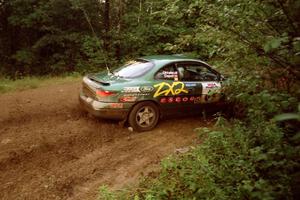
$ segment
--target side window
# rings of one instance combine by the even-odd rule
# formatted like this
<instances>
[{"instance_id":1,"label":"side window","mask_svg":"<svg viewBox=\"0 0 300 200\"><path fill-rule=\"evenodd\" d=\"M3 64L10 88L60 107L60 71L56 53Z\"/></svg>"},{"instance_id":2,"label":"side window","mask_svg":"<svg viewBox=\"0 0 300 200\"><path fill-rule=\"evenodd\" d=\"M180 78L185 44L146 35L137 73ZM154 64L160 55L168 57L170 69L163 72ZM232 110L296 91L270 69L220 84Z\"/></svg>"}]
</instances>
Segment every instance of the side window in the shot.
<instances>
[{"instance_id":1,"label":"side window","mask_svg":"<svg viewBox=\"0 0 300 200\"><path fill-rule=\"evenodd\" d=\"M205 66L197 63L193 63L189 64L178 64L177 69L179 73L179 76L180 80L185 81L217 81L218 79L218 75Z\"/></svg>"},{"instance_id":2,"label":"side window","mask_svg":"<svg viewBox=\"0 0 300 200\"><path fill-rule=\"evenodd\" d=\"M174 64L170 64L172 65L168 65L160 69L155 75L155 79L160 80L173 80L177 81L178 79L178 73L176 69Z\"/></svg>"}]
</instances>

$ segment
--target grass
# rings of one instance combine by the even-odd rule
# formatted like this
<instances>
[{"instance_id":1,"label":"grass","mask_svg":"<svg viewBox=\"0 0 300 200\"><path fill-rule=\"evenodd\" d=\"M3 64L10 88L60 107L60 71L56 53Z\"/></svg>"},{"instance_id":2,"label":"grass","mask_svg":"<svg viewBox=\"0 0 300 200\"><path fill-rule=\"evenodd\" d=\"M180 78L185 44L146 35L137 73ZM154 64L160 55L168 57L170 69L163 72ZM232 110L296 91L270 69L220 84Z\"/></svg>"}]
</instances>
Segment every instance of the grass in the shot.
<instances>
[{"instance_id":1,"label":"grass","mask_svg":"<svg viewBox=\"0 0 300 200\"><path fill-rule=\"evenodd\" d=\"M53 77L47 77L49 76L43 77L25 77L21 79L15 80L8 79L6 78L1 78L0 76L0 94L7 93L7 92L20 91L37 88L40 87L50 85L61 84L70 82L79 81L81 77L79 74L70 74L72 75Z\"/></svg>"}]
</instances>

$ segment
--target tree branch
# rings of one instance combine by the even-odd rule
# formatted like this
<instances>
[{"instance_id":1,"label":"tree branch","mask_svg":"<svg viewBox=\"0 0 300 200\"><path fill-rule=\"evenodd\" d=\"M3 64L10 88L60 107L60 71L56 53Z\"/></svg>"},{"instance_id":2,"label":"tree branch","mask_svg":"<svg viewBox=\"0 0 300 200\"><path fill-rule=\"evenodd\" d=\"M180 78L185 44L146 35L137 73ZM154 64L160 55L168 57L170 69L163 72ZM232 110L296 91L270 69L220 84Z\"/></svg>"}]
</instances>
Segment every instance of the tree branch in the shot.
<instances>
[{"instance_id":1,"label":"tree branch","mask_svg":"<svg viewBox=\"0 0 300 200\"><path fill-rule=\"evenodd\" d=\"M294 24L292 19L288 13L288 12L283 4L284 3L280 0L277 0L277 1L280 6L280 7L282 10L284 14L289 22L289 23L293 30L296 36L298 33L297 28Z\"/></svg>"}]
</instances>

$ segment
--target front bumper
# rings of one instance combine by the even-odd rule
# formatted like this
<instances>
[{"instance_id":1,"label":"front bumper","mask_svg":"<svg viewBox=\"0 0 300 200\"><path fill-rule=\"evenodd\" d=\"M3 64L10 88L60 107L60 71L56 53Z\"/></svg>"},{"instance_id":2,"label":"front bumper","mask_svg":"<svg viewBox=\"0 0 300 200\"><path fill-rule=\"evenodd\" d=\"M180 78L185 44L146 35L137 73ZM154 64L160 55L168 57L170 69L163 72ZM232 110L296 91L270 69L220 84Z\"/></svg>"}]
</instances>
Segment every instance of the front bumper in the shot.
<instances>
[{"instance_id":1,"label":"front bumper","mask_svg":"<svg viewBox=\"0 0 300 200\"><path fill-rule=\"evenodd\" d=\"M113 119L122 120L126 119L127 116L129 111L128 105L125 104L127 103L109 103L97 101L91 98L86 96L82 93L79 96L79 101L82 108L93 115L94 116L109 119Z\"/></svg>"}]
</instances>

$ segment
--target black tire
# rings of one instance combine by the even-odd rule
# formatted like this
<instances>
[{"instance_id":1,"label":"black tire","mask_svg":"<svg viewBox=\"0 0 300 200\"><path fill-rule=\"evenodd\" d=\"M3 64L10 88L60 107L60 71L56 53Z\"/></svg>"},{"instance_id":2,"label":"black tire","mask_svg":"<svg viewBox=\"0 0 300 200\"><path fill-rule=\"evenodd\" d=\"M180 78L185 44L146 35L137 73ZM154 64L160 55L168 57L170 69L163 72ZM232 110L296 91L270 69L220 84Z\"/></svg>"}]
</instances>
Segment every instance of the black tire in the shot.
<instances>
[{"instance_id":1,"label":"black tire","mask_svg":"<svg viewBox=\"0 0 300 200\"><path fill-rule=\"evenodd\" d=\"M139 132L143 131L147 131L151 130L157 125L159 118L159 110L157 106L153 103L148 101L145 102L141 102L134 106L129 115L128 120L129 124L133 129L134 130Z\"/></svg>"}]
</instances>

